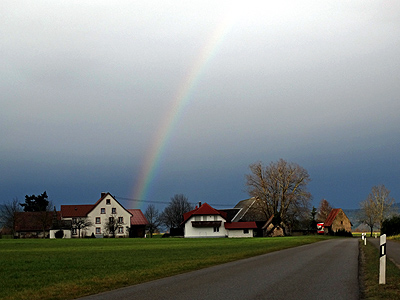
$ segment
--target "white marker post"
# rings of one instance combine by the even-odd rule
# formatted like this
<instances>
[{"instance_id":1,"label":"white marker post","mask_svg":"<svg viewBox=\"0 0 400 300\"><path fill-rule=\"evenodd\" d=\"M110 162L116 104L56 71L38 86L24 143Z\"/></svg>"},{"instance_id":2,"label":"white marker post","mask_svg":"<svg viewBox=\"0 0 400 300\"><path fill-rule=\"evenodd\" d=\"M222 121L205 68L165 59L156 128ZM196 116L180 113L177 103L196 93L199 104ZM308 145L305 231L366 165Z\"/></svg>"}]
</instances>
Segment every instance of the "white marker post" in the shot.
<instances>
[{"instance_id":1,"label":"white marker post","mask_svg":"<svg viewBox=\"0 0 400 300\"><path fill-rule=\"evenodd\" d=\"M366 233L362 233L362 240L364 241L364 245L366 245Z\"/></svg>"},{"instance_id":2,"label":"white marker post","mask_svg":"<svg viewBox=\"0 0 400 300\"><path fill-rule=\"evenodd\" d=\"M379 280L379 284L386 284L386 234L380 236L380 265Z\"/></svg>"}]
</instances>

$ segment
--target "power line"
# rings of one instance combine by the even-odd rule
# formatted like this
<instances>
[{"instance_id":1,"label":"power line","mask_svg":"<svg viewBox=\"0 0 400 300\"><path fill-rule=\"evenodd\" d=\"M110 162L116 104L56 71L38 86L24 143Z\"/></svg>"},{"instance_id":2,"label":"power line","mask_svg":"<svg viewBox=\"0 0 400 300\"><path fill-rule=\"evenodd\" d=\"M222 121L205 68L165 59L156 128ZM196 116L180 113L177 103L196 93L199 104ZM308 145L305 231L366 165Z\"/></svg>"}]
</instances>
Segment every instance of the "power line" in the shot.
<instances>
[{"instance_id":1,"label":"power line","mask_svg":"<svg viewBox=\"0 0 400 300\"><path fill-rule=\"evenodd\" d=\"M169 204L170 202L163 201L145 200L141 199L125 198L127 197L113 196L116 198L120 199L120 200L136 202L144 203L161 204ZM220 206L229 207L233 208L235 206L233 205L226 204L208 203L209 205L214 206ZM198 202L192 203L194 202L189 202L189 203L194 205L198 204Z\"/></svg>"}]
</instances>

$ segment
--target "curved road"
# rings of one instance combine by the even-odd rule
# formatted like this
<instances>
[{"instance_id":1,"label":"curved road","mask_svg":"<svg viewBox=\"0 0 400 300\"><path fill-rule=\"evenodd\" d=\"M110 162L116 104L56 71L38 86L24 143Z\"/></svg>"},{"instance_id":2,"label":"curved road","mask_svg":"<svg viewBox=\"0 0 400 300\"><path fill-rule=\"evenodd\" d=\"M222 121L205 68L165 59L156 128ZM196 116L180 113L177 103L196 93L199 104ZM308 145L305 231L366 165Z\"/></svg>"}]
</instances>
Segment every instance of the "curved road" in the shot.
<instances>
[{"instance_id":1,"label":"curved road","mask_svg":"<svg viewBox=\"0 0 400 300\"><path fill-rule=\"evenodd\" d=\"M346 238L344 239L334 239L280 251L187 273L103 293L82 298L82 300L103 300L115 299L119 300L132 299L150 300L159 299L171 300L218 299L283 299L287 300L294 299L338 299L354 300L359 299L358 266L358 239Z\"/></svg>"}]
</instances>

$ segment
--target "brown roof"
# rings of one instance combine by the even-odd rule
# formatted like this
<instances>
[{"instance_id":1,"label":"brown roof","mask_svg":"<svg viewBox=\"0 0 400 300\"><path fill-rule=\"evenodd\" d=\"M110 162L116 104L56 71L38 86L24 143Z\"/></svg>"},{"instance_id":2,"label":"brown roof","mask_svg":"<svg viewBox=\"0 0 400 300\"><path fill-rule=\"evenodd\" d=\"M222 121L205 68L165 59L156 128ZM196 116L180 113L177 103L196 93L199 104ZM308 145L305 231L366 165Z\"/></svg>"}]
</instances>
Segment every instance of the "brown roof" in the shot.
<instances>
[{"instance_id":1,"label":"brown roof","mask_svg":"<svg viewBox=\"0 0 400 300\"><path fill-rule=\"evenodd\" d=\"M264 212L265 209L266 211L265 203L264 205L262 201L255 200L257 199L253 197L252 198L240 201L240 202L236 204L235 208L240 210L239 211L232 220L232 222L245 221L267 221L267 218Z\"/></svg>"},{"instance_id":2,"label":"brown roof","mask_svg":"<svg viewBox=\"0 0 400 300\"><path fill-rule=\"evenodd\" d=\"M332 224L335 219L337 215L340 211L342 209L338 208L340 209L332 209L330 213L324 223L324 227L332 226Z\"/></svg>"},{"instance_id":3,"label":"brown roof","mask_svg":"<svg viewBox=\"0 0 400 300\"><path fill-rule=\"evenodd\" d=\"M86 217L89 212L93 209L95 205L61 205L61 214L63 218L80 217Z\"/></svg>"},{"instance_id":4,"label":"brown roof","mask_svg":"<svg viewBox=\"0 0 400 300\"><path fill-rule=\"evenodd\" d=\"M148 225L149 223L148 221L140 209L128 209L126 210L132 214L132 215L130 219L131 223L131 225Z\"/></svg>"},{"instance_id":5,"label":"brown roof","mask_svg":"<svg viewBox=\"0 0 400 300\"><path fill-rule=\"evenodd\" d=\"M256 229L257 227L256 222L233 222L231 223L225 223L224 225L226 229Z\"/></svg>"},{"instance_id":6,"label":"brown roof","mask_svg":"<svg viewBox=\"0 0 400 300\"><path fill-rule=\"evenodd\" d=\"M54 212L49 212L43 211L45 212L19 212L15 213L16 221L15 227L15 231L43 231L43 224L45 230L49 230L52 226L54 214Z\"/></svg>"}]
</instances>

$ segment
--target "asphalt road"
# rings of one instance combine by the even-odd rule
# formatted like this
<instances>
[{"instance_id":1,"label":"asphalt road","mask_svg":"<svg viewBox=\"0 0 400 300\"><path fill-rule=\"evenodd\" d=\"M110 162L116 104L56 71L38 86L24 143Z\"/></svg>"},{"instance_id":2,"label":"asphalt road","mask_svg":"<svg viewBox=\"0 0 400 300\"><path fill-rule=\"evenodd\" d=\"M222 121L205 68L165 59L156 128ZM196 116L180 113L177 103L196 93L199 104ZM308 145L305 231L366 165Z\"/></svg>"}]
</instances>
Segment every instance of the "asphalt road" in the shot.
<instances>
[{"instance_id":1,"label":"asphalt road","mask_svg":"<svg viewBox=\"0 0 400 300\"><path fill-rule=\"evenodd\" d=\"M391 240L387 240L387 247L386 252L387 256L396 266L400 268L400 242L393 241ZM377 238L372 238L368 237L367 240L369 242L373 245L378 249L380 248L380 241L379 237Z\"/></svg>"},{"instance_id":2,"label":"asphalt road","mask_svg":"<svg viewBox=\"0 0 400 300\"><path fill-rule=\"evenodd\" d=\"M359 299L358 266L358 239L348 238L344 239L334 239L280 251L204 269L120 289L87 297L80 299L91 300L115 299L119 300L132 299L150 300L161 299L169 300L222 299L232 300L237 299L316 299L320 300L339 299L354 300Z\"/></svg>"}]
</instances>

